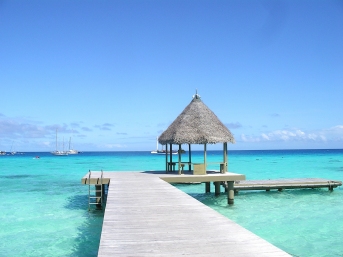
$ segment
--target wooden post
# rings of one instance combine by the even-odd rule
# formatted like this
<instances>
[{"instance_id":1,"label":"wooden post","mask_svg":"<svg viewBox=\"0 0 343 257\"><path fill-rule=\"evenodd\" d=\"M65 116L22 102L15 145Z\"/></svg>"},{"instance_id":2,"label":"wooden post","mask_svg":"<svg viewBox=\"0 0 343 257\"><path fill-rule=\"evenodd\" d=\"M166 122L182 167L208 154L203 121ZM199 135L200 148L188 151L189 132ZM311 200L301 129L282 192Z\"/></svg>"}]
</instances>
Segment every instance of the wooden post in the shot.
<instances>
[{"instance_id":1,"label":"wooden post","mask_svg":"<svg viewBox=\"0 0 343 257\"><path fill-rule=\"evenodd\" d=\"M188 149L189 147L188 151L189 149L189 165L188 170L191 171L191 144L188 144Z\"/></svg>"},{"instance_id":2,"label":"wooden post","mask_svg":"<svg viewBox=\"0 0 343 257\"><path fill-rule=\"evenodd\" d=\"M215 186L215 196L221 195L220 194L220 182L216 181L218 182L214 182Z\"/></svg>"},{"instance_id":3,"label":"wooden post","mask_svg":"<svg viewBox=\"0 0 343 257\"><path fill-rule=\"evenodd\" d=\"M169 152L170 158L169 158L171 163L173 162L172 155L172 144L170 144L170 148ZM171 165L172 168L172 164ZM167 148L166 147L166 149L167 149ZM166 152L166 154L167 154L167 153ZM171 170L172 170L172 169L171 168Z\"/></svg>"},{"instance_id":4,"label":"wooden post","mask_svg":"<svg viewBox=\"0 0 343 257\"><path fill-rule=\"evenodd\" d=\"M210 193L210 182L205 182L205 191L206 193Z\"/></svg>"},{"instance_id":5,"label":"wooden post","mask_svg":"<svg viewBox=\"0 0 343 257\"><path fill-rule=\"evenodd\" d=\"M166 162L166 172L167 174L169 170L168 159L168 155L166 151L166 160L165 158ZM167 146L168 148L168 144L166 144L166 149L168 149Z\"/></svg>"},{"instance_id":6,"label":"wooden post","mask_svg":"<svg viewBox=\"0 0 343 257\"><path fill-rule=\"evenodd\" d=\"M204 160L205 172L207 172L207 165L206 154L207 146L205 142L204 147Z\"/></svg>"},{"instance_id":7,"label":"wooden post","mask_svg":"<svg viewBox=\"0 0 343 257\"><path fill-rule=\"evenodd\" d=\"M228 172L228 162L227 147L227 142L225 142L224 144L223 142L224 159L223 157L224 161L223 159L224 163L224 173L227 172Z\"/></svg>"},{"instance_id":8,"label":"wooden post","mask_svg":"<svg viewBox=\"0 0 343 257\"><path fill-rule=\"evenodd\" d=\"M179 144L178 159L178 174L181 175L181 144Z\"/></svg>"},{"instance_id":9,"label":"wooden post","mask_svg":"<svg viewBox=\"0 0 343 257\"><path fill-rule=\"evenodd\" d=\"M106 194L105 195L106 187L108 185L104 184L102 186L102 193L103 199L101 200L104 200L104 198Z\"/></svg>"},{"instance_id":10,"label":"wooden post","mask_svg":"<svg viewBox=\"0 0 343 257\"><path fill-rule=\"evenodd\" d=\"M228 203L229 205L234 204L234 181L227 181L227 191Z\"/></svg>"}]
</instances>

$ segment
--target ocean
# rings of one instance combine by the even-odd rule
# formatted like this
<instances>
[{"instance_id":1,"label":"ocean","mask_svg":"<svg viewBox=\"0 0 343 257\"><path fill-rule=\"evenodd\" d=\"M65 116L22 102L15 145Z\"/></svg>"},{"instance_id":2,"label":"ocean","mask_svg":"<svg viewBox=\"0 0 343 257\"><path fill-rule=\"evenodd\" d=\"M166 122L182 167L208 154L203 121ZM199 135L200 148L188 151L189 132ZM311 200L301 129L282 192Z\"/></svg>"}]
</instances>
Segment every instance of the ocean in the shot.
<instances>
[{"instance_id":1,"label":"ocean","mask_svg":"<svg viewBox=\"0 0 343 257\"><path fill-rule=\"evenodd\" d=\"M165 155L153 155L148 152L85 152L77 155L54 156L49 153L28 153L0 156L1 209L0 216L0 256L52 256L87 257L96 256L100 240L103 212L94 210L88 211L88 187L81 184L80 180L89 170L126 171L164 170ZM205 195L203 183L194 185L175 185L180 189L232 220L292 255L304 257L311 256L343 256L343 188L339 187L330 192L326 189L307 189L276 191L254 191L240 192L235 197L235 204L228 207L225 193L217 197L213 193ZM343 181L343 150L262 150L260 151L229 151L229 171L246 175L246 179L307 178L321 178ZM222 160L222 151L208 151L207 156L209 162L218 162ZM193 152L192 162L203 161L203 152ZM216 165L208 169L219 169Z\"/></svg>"}]
</instances>

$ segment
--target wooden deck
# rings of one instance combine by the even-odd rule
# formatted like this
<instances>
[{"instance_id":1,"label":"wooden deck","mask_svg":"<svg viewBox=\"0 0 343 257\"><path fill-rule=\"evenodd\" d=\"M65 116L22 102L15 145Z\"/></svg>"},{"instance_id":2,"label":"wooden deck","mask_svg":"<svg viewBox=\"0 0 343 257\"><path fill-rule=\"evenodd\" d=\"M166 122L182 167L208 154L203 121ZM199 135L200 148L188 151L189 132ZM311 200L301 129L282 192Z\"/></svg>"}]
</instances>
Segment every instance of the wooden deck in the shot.
<instances>
[{"instance_id":1,"label":"wooden deck","mask_svg":"<svg viewBox=\"0 0 343 257\"><path fill-rule=\"evenodd\" d=\"M247 230L183 192L166 182L167 177L179 177L165 174L152 174L152 172L104 172L104 177L110 181L98 255L99 257L116 256L239 256L290 256L290 255ZM83 184L87 183L87 174L82 180ZM231 180L241 174L232 174ZM203 176L197 180L205 179L208 175ZM221 180L230 178L221 176ZM187 175L180 175L187 180Z\"/></svg>"},{"instance_id":2,"label":"wooden deck","mask_svg":"<svg viewBox=\"0 0 343 257\"><path fill-rule=\"evenodd\" d=\"M208 170L206 175L193 175L191 171L185 171L181 176L176 172L170 172L166 173L166 171L148 171L134 172L137 173L141 173L153 176L156 176L167 182L172 183L185 183L200 182L235 181L240 181L245 180L245 175L230 172L222 173L216 170ZM100 171L93 171L90 180L90 184L100 184ZM112 173L116 173L119 171L105 171L103 177L103 184L108 184L110 180ZM88 177L87 173L81 180L81 184L89 184Z\"/></svg>"}]
</instances>

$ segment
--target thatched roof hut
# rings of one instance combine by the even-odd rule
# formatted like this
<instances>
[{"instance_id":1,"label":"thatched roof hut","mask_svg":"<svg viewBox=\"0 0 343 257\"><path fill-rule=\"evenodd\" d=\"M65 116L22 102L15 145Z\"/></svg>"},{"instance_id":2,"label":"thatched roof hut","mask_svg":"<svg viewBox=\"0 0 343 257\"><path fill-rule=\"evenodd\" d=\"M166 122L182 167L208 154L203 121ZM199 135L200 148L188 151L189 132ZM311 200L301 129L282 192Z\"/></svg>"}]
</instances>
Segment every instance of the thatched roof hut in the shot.
<instances>
[{"instance_id":1,"label":"thatched roof hut","mask_svg":"<svg viewBox=\"0 0 343 257\"><path fill-rule=\"evenodd\" d=\"M188 159L189 171L191 168L191 144L204 144L204 173L206 173L206 145L209 144L223 143L224 160L223 161L223 168L221 168L221 172L227 172L227 143L235 143L235 140L232 134L222 122L218 118L202 101L197 93L196 93L190 103L168 128L158 137L159 144L166 145L166 150L170 144L170 159L166 154L166 171L168 171L171 163L172 163L172 145L175 144L179 145L179 155L178 159L179 171L180 174L181 160L181 144L189 144L189 161Z\"/></svg>"},{"instance_id":2,"label":"thatched roof hut","mask_svg":"<svg viewBox=\"0 0 343 257\"><path fill-rule=\"evenodd\" d=\"M207 106L203 103L198 94L196 94L191 102L167 129L158 138L159 143L163 145L170 144L211 144L228 142L235 143L235 140L232 134L229 130Z\"/></svg>"}]
</instances>

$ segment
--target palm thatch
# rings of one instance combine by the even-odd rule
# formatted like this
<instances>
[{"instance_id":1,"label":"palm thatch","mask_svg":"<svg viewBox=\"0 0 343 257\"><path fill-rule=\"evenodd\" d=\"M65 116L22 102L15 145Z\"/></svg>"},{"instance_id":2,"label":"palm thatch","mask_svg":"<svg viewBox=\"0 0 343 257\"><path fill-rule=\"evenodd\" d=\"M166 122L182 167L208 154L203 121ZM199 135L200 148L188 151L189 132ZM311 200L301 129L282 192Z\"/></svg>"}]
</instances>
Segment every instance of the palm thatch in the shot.
<instances>
[{"instance_id":1,"label":"palm thatch","mask_svg":"<svg viewBox=\"0 0 343 257\"><path fill-rule=\"evenodd\" d=\"M235 144L235 139L231 133L212 111L203 103L198 94L196 94L191 102L167 129L158 138L159 143L163 145L168 144L210 144L230 142Z\"/></svg>"}]
</instances>

